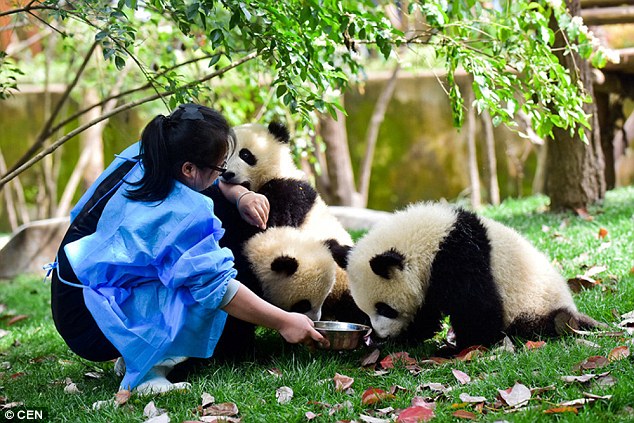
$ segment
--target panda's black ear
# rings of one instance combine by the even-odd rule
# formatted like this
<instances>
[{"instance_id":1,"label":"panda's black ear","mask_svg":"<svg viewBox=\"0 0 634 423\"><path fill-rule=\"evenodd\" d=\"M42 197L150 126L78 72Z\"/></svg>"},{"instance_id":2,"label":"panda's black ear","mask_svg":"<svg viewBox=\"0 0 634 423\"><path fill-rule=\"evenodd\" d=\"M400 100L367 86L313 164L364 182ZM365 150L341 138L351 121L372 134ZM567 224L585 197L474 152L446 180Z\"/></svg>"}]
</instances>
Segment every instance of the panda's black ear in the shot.
<instances>
[{"instance_id":1,"label":"panda's black ear","mask_svg":"<svg viewBox=\"0 0 634 423\"><path fill-rule=\"evenodd\" d=\"M348 263L348 255L352 248L351 246L343 245L339 244L337 240L333 239L329 239L323 242L329 249L333 258L339 267L346 270Z\"/></svg>"},{"instance_id":2,"label":"panda's black ear","mask_svg":"<svg viewBox=\"0 0 634 423\"><path fill-rule=\"evenodd\" d=\"M296 259L292 257L286 256L280 256L275 258L271 264L271 270L278 273L282 273L287 276L291 276L297 271L298 267L298 263Z\"/></svg>"},{"instance_id":3,"label":"panda's black ear","mask_svg":"<svg viewBox=\"0 0 634 423\"><path fill-rule=\"evenodd\" d=\"M377 275L386 279L390 279L391 270L396 267L403 271L405 256L393 248L375 256L369 261L372 271Z\"/></svg>"},{"instance_id":4,"label":"panda's black ear","mask_svg":"<svg viewBox=\"0 0 634 423\"><path fill-rule=\"evenodd\" d=\"M284 143L290 143L290 134L287 128L284 124L277 122L271 122L268 126L268 130L279 142Z\"/></svg>"}]
</instances>

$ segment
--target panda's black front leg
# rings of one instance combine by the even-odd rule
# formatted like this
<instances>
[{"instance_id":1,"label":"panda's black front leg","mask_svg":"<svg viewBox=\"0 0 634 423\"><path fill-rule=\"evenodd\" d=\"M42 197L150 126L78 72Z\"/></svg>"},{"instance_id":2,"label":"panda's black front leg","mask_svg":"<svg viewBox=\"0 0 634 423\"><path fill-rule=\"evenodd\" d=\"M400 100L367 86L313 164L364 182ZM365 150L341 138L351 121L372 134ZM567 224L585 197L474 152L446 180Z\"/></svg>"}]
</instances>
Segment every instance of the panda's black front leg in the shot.
<instances>
[{"instance_id":1,"label":"panda's black front leg","mask_svg":"<svg viewBox=\"0 0 634 423\"><path fill-rule=\"evenodd\" d=\"M454 293L447 309L456 338L457 348L462 349L476 345L488 347L502 339L504 326L502 301L496 290L492 290L489 285L484 290L472 286L470 290L459 291Z\"/></svg>"},{"instance_id":2,"label":"panda's black front leg","mask_svg":"<svg viewBox=\"0 0 634 423\"><path fill-rule=\"evenodd\" d=\"M427 303L423 304L417 313L415 318L409 326L402 337L406 342L415 342L430 339L441 329L441 324L442 314L437 305L432 301L428 301Z\"/></svg>"}]
</instances>

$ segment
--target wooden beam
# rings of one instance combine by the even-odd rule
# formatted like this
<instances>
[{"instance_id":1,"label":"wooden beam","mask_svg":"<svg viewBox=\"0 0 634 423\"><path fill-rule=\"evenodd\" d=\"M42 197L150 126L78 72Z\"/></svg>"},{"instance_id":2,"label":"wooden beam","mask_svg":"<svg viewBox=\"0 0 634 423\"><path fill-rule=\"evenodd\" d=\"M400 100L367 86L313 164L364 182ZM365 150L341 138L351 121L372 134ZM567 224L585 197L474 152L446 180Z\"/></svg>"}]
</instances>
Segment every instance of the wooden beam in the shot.
<instances>
[{"instance_id":1,"label":"wooden beam","mask_svg":"<svg viewBox=\"0 0 634 423\"><path fill-rule=\"evenodd\" d=\"M619 53L620 61L618 64L608 62L603 69L610 71L625 73L634 75L634 47L616 50Z\"/></svg>"},{"instance_id":2,"label":"wooden beam","mask_svg":"<svg viewBox=\"0 0 634 423\"><path fill-rule=\"evenodd\" d=\"M604 76L603 81L594 84L594 90L598 93L615 93L628 98L634 99L634 75L628 75L606 71L607 72L603 72Z\"/></svg>"},{"instance_id":3,"label":"wooden beam","mask_svg":"<svg viewBox=\"0 0 634 423\"><path fill-rule=\"evenodd\" d=\"M630 23L634 23L634 6L623 6L619 7L609 7L601 8L581 9L581 15L586 25L602 25L611 24Z\"/></svg>"},{"instance_id":4,"label":"wooden beam","mask_svg":"<svg viewBox=\"0 0 634 423\"><path fill-rule=\"evenodd\" d=\"M628 5L634 5L634 0L581 0L580 2L581 8L604 7L610 7Z\"/></svg>"}]
</instances>

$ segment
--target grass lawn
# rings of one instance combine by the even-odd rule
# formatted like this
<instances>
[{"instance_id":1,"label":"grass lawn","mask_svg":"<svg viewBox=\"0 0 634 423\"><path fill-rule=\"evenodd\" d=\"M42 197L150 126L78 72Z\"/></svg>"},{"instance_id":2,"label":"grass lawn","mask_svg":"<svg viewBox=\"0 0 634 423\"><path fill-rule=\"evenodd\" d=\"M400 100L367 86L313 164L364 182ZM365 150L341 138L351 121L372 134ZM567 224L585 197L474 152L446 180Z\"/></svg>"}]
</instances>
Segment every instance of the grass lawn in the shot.
<instances>
[{"instance_id":1,"label":"grass lawn","mask_svg":"<svg viewBox=\"0 0 634 423\"><path fill-rule=\"evenodd\" d=\"M141 422L149 419L143 411L150 402L167 413L154 421L211 421L201 413L203 393L213 396L216 404L233 403L240 411L229 421L256 422L323 422L352 421L379 422L396 421L398 413L424 398L435 405L431 422L476 421L532 422L536 421L613 422L634 421L634 360L626 354L634 348L633 337L617 325L625 319L620 316L634 310L634 187L609 192L604 205L588 211L593 219L585 219L569 214L548 214L546 197L510 200L498 207L485 209L482 213L517 229L553 260L567 279L586 273L600 284L574 295L580 310L596 319L609 324L611 333L569 336L558 339L544 339L545 344L530 349L527 339L513 339L515 352L493 348L467 360L453 359L440 365L428 359L435 355L441 339L430 340L415 348L390 343L381 345L376 364L362 367L361 362L373 349L365 348L350 352L310 351L303 347L284 344L276 333L260 331L257 359L235 364L210 364L188 376L193 388L188 392L174 392L154 397L132 397L121 406L111 403L120 381L113 371L113 362L93 363L79 358L70 351L55 331L50 315L49 285L37 277L20 277L10 281L0 281L0 408L0 422L8 411L32 410L45 412L45 421L94 422ZM394 367L383 368L380 362L391 353L407 352L411 362L395 360ZM293 395L289 402L279 401L275 393L282 387L291 388ZM350 387L337 390L335 384L344 382L336 374L354 379ZM507 402L502 402L500 392L516 386ZM513 398L528 399L527 404L512 409ZM585 399L587 403L565 407L565 401ZM363 396L369 388L377 388L380 395ZM563 380L563 376L585 376L572 382ZM99 401L109 401L96 409L93 405ZM530 399L521 387L531 388ZM485 398L472 400L464 394ZM431 412L411 409L429 416Z\"/></svg>"}]
</instances>

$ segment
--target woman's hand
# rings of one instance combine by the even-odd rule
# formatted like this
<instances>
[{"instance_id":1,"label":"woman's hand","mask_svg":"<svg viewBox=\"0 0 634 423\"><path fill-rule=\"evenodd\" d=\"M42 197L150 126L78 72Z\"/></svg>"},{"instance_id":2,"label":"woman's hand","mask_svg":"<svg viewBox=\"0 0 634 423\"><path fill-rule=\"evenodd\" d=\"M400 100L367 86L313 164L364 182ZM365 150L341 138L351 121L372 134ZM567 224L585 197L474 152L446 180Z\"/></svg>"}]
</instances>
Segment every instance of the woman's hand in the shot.
<instances>
[{"instance_id":1,"label":"woman's hand","mask_svg":"<svg viewBox=\"0 0 634 423\"><path fill-rule=\"evenodd\" d=\"M314 323L306 315L295 313L287 312L267 302L255 294L244 285L241 285L231 300L222 308L230 315L244 321L269 328L277 330L288 343L300 343L312 347L318 342L328 348L330 342L314 329Z\"/></svg>"},{"instance_id":2,"label":"woman's hand","mask_svg":"<svg viewBox=\"0 0 634 423\"><path fill-rule=\"evenodd\" d=\"M300 343L309 346L313 346L316 341L325 347L329 347L329 341L314 329L314 324L308 316L297 313L289 313L283 325L279 328L279 332L286 341L290 343Z\"/></svg>"},{"instance_id":3,"label":"woman's hand","mask_svg":"<svg viewBox=\"0 0 634 423\"><path fill-rule=\"evenodd\" d=\"M266 230L270 208L269 200L263 195L249 190L243 186L235 184L230 184L219 180L219 188L227 200L234 203L238 210L240 215L246 222L263 230Z\"/></svg>"},{"instance_id":4,"label":"woman's hand","mask_svg":"<svg viewBox=\"0 0 634 423\"><path fill-rule=\"evenodd\" d=\"M247 191L238 198L237 205L240 216L247 222L265 231L270 209L270 205L266 196L252 191Z\"/></svg>"}]
</instances>

